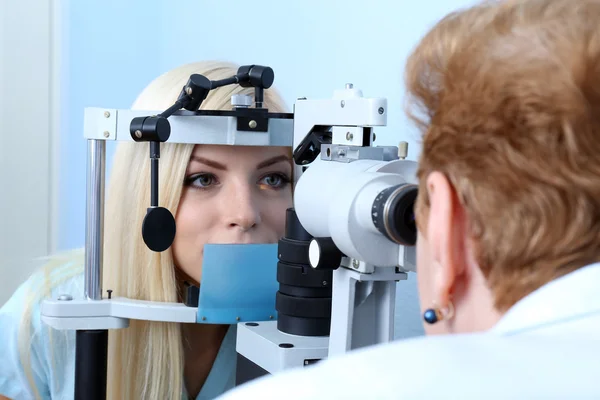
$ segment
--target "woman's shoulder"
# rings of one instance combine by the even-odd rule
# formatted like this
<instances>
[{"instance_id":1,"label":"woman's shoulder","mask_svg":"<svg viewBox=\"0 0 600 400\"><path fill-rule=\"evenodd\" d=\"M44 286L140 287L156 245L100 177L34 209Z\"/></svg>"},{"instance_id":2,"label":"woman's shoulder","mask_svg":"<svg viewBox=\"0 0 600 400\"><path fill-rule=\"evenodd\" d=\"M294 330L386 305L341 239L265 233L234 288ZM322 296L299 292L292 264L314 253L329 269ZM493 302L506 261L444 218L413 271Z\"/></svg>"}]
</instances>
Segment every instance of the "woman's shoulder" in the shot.
<instances>
[{"instance_id":1,"label":"woman's shoulder","mask_svg":"<svg viewBox=\"0 0 600 400\"><path fill-rule=\"evenodd\" d=\"M8 300L0 309L0 315L5 317L11 316L15 318L21 319L22 313L28 310L39 309L43 300L49 298L55 298L58 293L74 293L83 289L83 260L78 251L73 251L68 253L64 253L38 260L39 265L29 277L17 287Z\"/></svg>"},{"instance_id":2,"label":"woman's shoulder","mask_svg":"<svg viewBox=\"0 0 600 400\"><path fill-rule=\"evenodd\" d=\"M69 349L74 341L73 332L54 330L42 322L41 311L43 300L50 298L55 298L61 294L76 294L83 290L83 251L71 251L39 260L40 264L33 274L16 289L8 300L0 309L0 360L0 394L11 398L32 397L31 385L32 379L41 398L57 398L57 389L56 382L62 380L59 376L72 367L72 353Z\"/></svg>"}]
</instances>

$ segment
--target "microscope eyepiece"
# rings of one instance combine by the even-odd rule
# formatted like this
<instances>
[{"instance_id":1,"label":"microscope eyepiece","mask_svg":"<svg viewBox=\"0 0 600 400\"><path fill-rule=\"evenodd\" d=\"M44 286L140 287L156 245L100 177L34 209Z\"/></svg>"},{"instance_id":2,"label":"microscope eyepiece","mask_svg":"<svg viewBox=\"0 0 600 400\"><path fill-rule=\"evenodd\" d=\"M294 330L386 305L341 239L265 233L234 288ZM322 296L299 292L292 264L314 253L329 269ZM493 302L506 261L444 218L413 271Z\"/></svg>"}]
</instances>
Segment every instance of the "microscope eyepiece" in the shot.
<instances>
[{"instance_id":1,"label":"microscope eyepiece","mask_svg":"<svg viewBox=\"0 0 600 400\"><path fill-rule=\"evenodd\" d=\"M402 184L390 187L380 192L373 202L371 216L375 227L386 237L396 243L401 245L412 246L416 245L416 238L417 234L414 210L414 206L418 192L418 186L413 184Z\"/></svg>"}]
</instances>

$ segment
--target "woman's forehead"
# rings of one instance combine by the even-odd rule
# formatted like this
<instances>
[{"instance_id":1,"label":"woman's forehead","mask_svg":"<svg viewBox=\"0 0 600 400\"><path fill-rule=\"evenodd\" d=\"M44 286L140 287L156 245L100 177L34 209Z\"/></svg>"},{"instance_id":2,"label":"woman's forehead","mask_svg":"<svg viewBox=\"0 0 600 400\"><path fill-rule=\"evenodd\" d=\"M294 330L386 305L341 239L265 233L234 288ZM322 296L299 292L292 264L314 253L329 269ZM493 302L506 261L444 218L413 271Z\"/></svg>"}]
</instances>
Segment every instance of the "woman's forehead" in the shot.
<instances>
[{"instance_id":1,"label":"woman's forehead","mask_svg":"<svg viewBox=\"0 0 600 400\"><path fill-rule=\"evenodd\" d=\"M291 162L291 148L286 146L254 146L222 145L200 144L195 146L192 154L192 158L209 158L216 161L220 161L247 160L253 160L260 161L274 157L281 156L288 156Z\"/></svg>"}]
</instances>

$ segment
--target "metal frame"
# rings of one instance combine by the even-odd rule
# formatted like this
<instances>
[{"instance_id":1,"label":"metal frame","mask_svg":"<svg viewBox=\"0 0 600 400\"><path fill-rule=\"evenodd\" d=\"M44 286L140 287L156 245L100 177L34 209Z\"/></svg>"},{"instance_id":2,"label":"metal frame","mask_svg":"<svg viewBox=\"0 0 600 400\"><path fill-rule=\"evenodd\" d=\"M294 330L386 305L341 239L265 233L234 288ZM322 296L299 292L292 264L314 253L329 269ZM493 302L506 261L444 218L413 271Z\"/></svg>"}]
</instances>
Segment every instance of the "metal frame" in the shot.
<instances>
[{"instance_id":1,"label":"metal frame","mask_svg":"<svg viewBox=\"0 0 600 400\"><path fill-rule=\"evenodd\" d=\"M42 305L42 320L57 329L88 329L92 325L99 329L110 329L128 326L128 318L146 320L182 322L195 322L196 307L187 307L182 316L173 318L181 313L181 309L177 303L148 303L138 302L128 299L104 299L102 286L103 266L106 154L106 141L126 141L133 142L130 132L130 123L133 118L150 115L157 115L160 111L153 111L122 109L110 109L93 107L84 109L84 137L88 140L86 192L85 255L85 282L83 302L73 301L71 294L66 294L57 300L46 300ZM268 129L264 132L254 132L250 130L238 130L237 116L209 115L195 115L191 112L169 116L171 131L168 143L241 145L264 146L291 146L293 139L293 130L294 120L290 118L291 114L268 114L269 118ZM113 303L111 307L101 306L97 308L95 302ZM126 311L133 308L138 309L131 313ZM188 319L188 315L194 315L193 319ZM162 314L161 309L169 310ZM114 322L121 319L126 322Z\"/></svg>"},{"instance_id":2,"label":"metal frame","mask_svg":"<svg viewBox=\"0 0 600 400\"><path fill-rule=\"evenodd\" d=\"M393 341L396 282L407 279L407 273L397 271L393 268L383 268L377 267L367 268L363 266L361 269L373 269L374 273L366 273L342 267L333 272L333 284L331 330L329 336L317 337L300 336L283 333L278 330L276 321L257 323L238 323L237 334L237 352L267 372L273 374L289 368L303 367L325 358L340 355L352 350L371 345ZM358 262L352 262L355 268L359 269Z\"/></svg>"},{"instance_id":3,"label":"metal frame","mask_svg":"<svg viewBox=\"0 0 600 400\"><path fill-rule=\"evenodd\" d=\"M329 355L339 355L358 348L393 341L396 286L396 282L407 279L407 272L397 272L395 268L385 267L373 267L373 273L363 273L359 271L341 267L333 273L333 295L331 327L329 347ZM371 269L366 267L355 265L355 269ZM355 260L353 264L363 264Z\"/></svg>"},{"instance_id":4,"label":"metal frame","mask_svg":"<svg viewBox=\"0 0 600 400\"><path fill-rule=\"evenodd\" d=\"M84 294L86 299L91 300L102 300L102 278L104 231L104 208L105 176L106 142L102 140L90 139L88 143L87 170L86 216L85 262L85 281Z\"/></svg>"},{"instance_id":5,"label":"metal frame","mask_svg":"<svg viewBox=\"0 0 600 400\"><path fill-rule=\"evenodd\" d=\"M326 358L328 354L329 337L311 337L286 334L278 330L276 320L267 322L247 323L240 323L237 327L237 352L269 373L274 374L290 368L302 367L312 362Z\"/></svg>"},{"instance_id":6,"label":"metal frame","mask_svg":"<svg viewBox=\"0 0 600 400\"><path fill-rule=\"evenodd\" d=\"M276 321L238 324L237 352L270 373L304 365L358 348L392 340L394 323L395 283L407 278L407 274L392 267L377 267L358 260L351 260L334 271L331 328L330 335L325 337L308 337L291 335L278 331ZM129 319L192 323L196 322L198 308L178 303L147 302L121 298L103 298L102 278L103 274L104 214L106 141L131 141L130 124L133 118L160 114L160 111L142 111L123 109L87 108L85 112L84 135L88 142L87 170L85 286L83 299L75 299L67 293L56 300L46 300L42 305L42 320L56 329L75 330L86 333L129 327ZM347 146L347 150L354 150L356 145L370 146L374 137L371 130L369 136L361 135L362 127L385 126L387 122L387 100L380 98L363 98L361 92L350 85L343 91L336 91L332 99L318 100L299 99L294 108L294 114L269 114L267 131L260 132L251 130L258 124L245 114L243 122L235 115L194 115L177 113L170 116L171 133L168 142L172 143L271 146L295 146L318 125L329 126L335 137L334 146ZM390 159L389 149L360 148L355 158ZM105 377L105 365L95 372L100 388ZM102 351L90 352L97 359L104 359ZM91 339L85 342L86 349L96 348L92 344Z\"/></svg>"},{"instance_id":7,"label":"metal frame","mask_svg":"<svg viewBox=\"0 0 600 400\"><path fill-rule=\"evenodd\" d=\"M244 131L237 131L237 116L212 115L200 115L180 114L176 113L168 118L171 128L171 133L168 143L197 144L214 144L260 146L292 146L294 119L286 117L292 114L269 114L269 120L267 132L254 131L250 128ZM130 123L134 118L160 114L160 111L151 110L112 109L91 107L84 110L84 138L91 139L117 141L134 141L130 133Z\"/></svg>"}]
</instances>

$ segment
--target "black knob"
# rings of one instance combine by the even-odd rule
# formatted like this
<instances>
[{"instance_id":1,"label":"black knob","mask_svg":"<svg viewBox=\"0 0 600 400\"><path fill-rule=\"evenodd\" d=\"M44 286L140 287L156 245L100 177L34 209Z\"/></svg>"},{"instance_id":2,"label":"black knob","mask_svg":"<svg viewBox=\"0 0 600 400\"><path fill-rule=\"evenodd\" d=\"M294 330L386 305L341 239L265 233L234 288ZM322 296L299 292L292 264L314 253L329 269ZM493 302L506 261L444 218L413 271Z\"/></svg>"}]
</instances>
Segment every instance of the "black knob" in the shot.
<instances>
[{"instance_id":1,"label":"black knob","mask_svg":"<svg viewBox=\"0 0 600 400\"><path fill-rule=\"evenodd\" d=\"M155 116L149 116L145 117L137 117L133 118L130 124L130 134L133 140L137 142L153 141L160 142L166 142L170 136L170 124L167 118Z\"/></svg>"},{"instance_id":2,"label":"black knob","mask_svg":"<svg viewBox=\"0 0 600 400\"><path fill-rule=\"evenodd\" d=\"M237 74L240 79L239 85L243 87L256 87L260 88L267 89L273 84L274 80L274 72L272 68L266 66L254 65L248 65L239 67Z\"/></svg>"},{"instance_id":3,"label":"black knob","mask_svg":"<svg viewBox=\"0 0 600 400\"><path fill-rule=\"evenodd\" d=\"M331 238L313 238L310 243L309 248L309 261L312 268L317 269L337 269L340 265L344 255L337 247Z\"/></svg>"},{"instance_id":4,"label":"black knob","mask_svg":"<svg viewBox=\"0 0 600 400\"><path fill-rule=\"evenodd\" d=\"M201 104L206 98L211 88L211 81L203 75L197 74L192 74L183 89L180 95L179 100L185 99L183 106L187 111L197 111Z\"/></svg>"}]
</instances>

